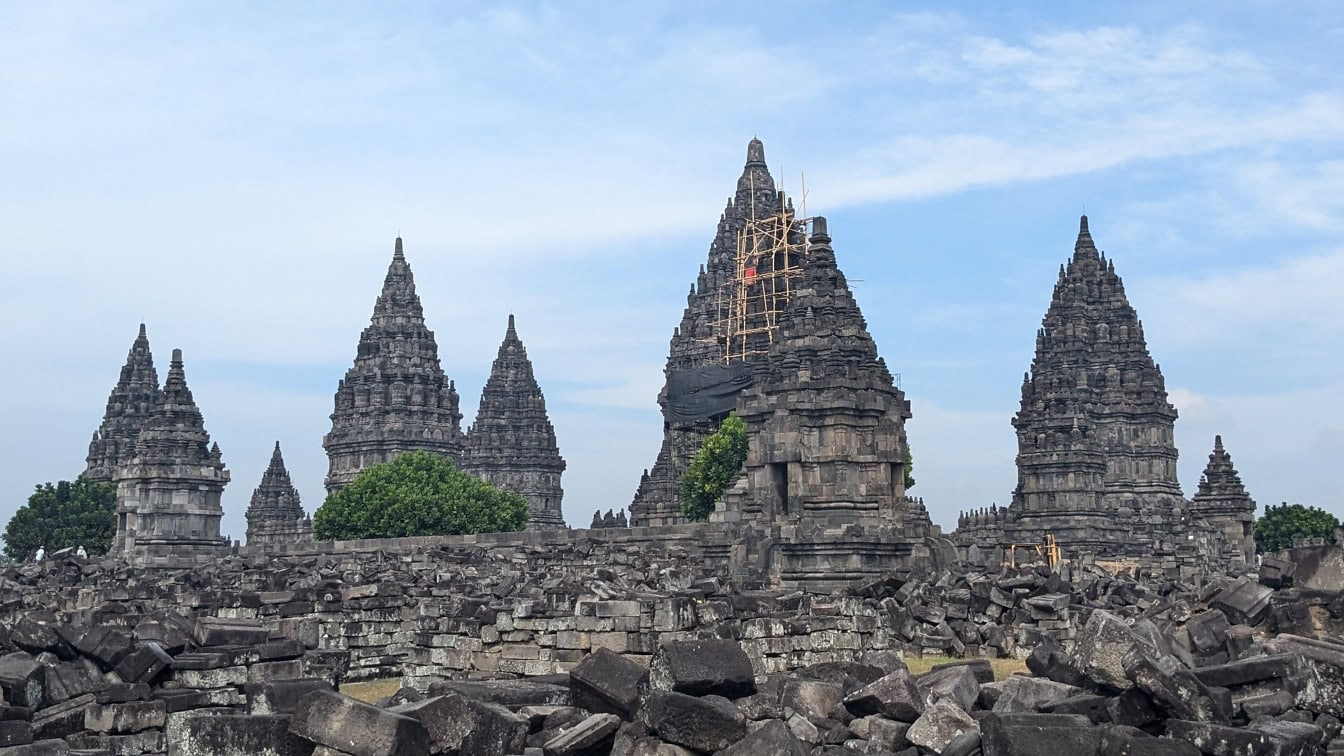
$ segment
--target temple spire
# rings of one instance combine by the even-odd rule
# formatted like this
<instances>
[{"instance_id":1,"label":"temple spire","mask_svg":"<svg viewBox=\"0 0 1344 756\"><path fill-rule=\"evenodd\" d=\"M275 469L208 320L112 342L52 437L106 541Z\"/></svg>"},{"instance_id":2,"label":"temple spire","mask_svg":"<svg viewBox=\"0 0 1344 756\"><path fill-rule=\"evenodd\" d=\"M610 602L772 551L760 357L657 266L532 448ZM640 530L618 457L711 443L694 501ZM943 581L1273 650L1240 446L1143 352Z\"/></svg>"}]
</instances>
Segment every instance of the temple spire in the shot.
<instances>
[{"instance_id":1,"label":"temple spire","mask_svg":"<svg viewBox=\"0 0 1344 756\"><path fill-rule=\"evenodd\" d=\"M144 323L141 323L117 382L110 393L102 422L89 446L86 469L82 476L92 480L107 482L115 479L118 468L133 458L136 442L140 432L153 409L160 388Z\"/></svg>"},{"instance_id":2,"label":"temple spire","mask_svg":"<svg viewBox=\"0 0 1344 756\"><path fill-rule=\"evenodd\" d=\"M441 367L434 333L426 327L421 301L416 292L413 275L399 236L383 285L375 304L369 326L362 331L353 365L338 385L331 429L323 441L329 457L328 494L353 480L364 467L389 460L402 451L423 450L457 459L461 448L459 397Z\"/></svg>"},{"instance_id":3,"label":"temple spire","mask_svg":"<svg viewBox=\"0 0 1344 756\"><path fill-rule=\"evenodd\" d=\"M1087 253L1099 259L1097 249L1089 231L1088 220L1087 215L1082 215L1080 219L1079 231L1077 239L1075 243L1075 258Z\"/></svg>"},{"instance_id":4,"label":"temple spire","mask_svg":"<svg viewBox=\"0 0 1344 756\"><path fill-rule=\"evenodd\" d=\"M505 335L482 392L477 417L467 433L462 467L502 489L514 491L529 500L529 529L563 528L561 476L566 465L559 453L554 430L547 413L544 396L535 378L532 364L516 330L514 317L510 314Z\"/></svg>"},{"instance_id":5,"label":"temple spire","mask_svg":"<svg viewBox=\"0 0 1344 756\"><path fill-rule=\"evenodd\" d=\"M311 525L307 521L299 496L285 465L279 441L276 441L270 462L252 496L246 515L248 545L291 543L303 539L310 534Z\"/></svg>"},{"instance_id":6,"label":"temple spire","mask_svg":"<svg viewBox=\"0 0 1344 756\"><path fill-rule=\"evenodd\" d=\"M118 528L115 549L127 555L135 564L151 564L166 560L196 560L216 557L226 544L219 531L221 515L220 496L230 477L223 463L217 443L213 446L186 380L181 349L173 349L168 375L153 409L137 439L134 458L118 470Z\"/></svg>"}]
</instances>

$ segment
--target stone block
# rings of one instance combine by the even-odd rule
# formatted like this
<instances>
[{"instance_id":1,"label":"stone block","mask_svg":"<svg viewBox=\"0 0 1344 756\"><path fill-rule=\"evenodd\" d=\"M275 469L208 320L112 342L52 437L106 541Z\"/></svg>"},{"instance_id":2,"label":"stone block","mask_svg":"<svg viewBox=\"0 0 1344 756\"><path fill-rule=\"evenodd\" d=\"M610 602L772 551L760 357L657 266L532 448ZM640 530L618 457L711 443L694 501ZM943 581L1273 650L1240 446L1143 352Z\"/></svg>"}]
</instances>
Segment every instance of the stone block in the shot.
<instances>
[{"instance_id":1,"label":"stone block","mask_svg":"<svg viewBox=\"0 0 1344 756\"><path fill-rule=\"evenodd\" d=\"M743 739L746 734L745 719L729 699L718 696L695 697L680 693L660 690L650 692L639 713L640 720L649 730L668 742L698 751L711 752L722 750Z\"/></svg>"},{"instance_id":2,"label":"stone block","mask_svg":"<svg viewBox=\"0 0 1344 756\"><path fill-rule=\"evenodd\" d=\"M1133 684L1125 673L1123 660L1130 651L1137 648L1149 653L1157 654L1157 649L1140 637L1124 619L1114 614L1101 610L1093 610L1076 643L1069 662L1072 667L1098 685L1115 690L1125 690Z\"/></svg>"},{"instance_id":3,"label":"stone block","mask_svg":"<svg viewBox=\"0 0 1344 756\"><path fill-rule=\"evenodd\" d=\"M1226 723L1231 717L1230 707L1223 707L1220 699L1187 668L1173 656L1154 656L1142 650L1132 650L1124 661L1126 673L1136 686L1145 692L1173 717L1192 721Z\"/></svg>"},{"instance_id":4,"label":"stone block","mask_svg":"<svg viewBox=\"0 0 1344 756\"><path fill-rule=\"evenodd\" d=\"M204 617L197 620L192 631L192 637L198 645L206 647L213 646L260 646L269 640L269 630L249 620L232 620L217 618Z\"/></svg>"},{"instance_id":5,"label":"stone block","mask_svg":"<svg viewBox=\"0 0 1344 756\"><path fill-rule=\"evenodd\" d=\"M429 735L423 724L415 719L380 709L332 691L314 691L300 700L296 706L290 728L293 733L313 743L338 749L354 756L416 756L429 752Z\"/></svg>"},{"instance_id":6,"label":"stone block","mask_svg":"<svg viewBox=\"0 0 1344 756\"><path fill-rule=\"evenodd\" d=\"M1155 737L1145 732L1132 727L1116 725L1105 728L1103 733L1101 756L1201 756L1201 750L1194 743L1182 740Z\"/></svg>"},{"instance_id":7,"label":"stone block","mask_svg":"<svg viewBox=\"0 0 1344 756\"><path fill-rule=\"evenodd\" d=\"M296 679L249 683L243 687L247 698L247 712L253 715L266 715L291 714L300 700L308 694L318 690L331 690L332 686L328 681L315 678Z\"/></svg>"},{"instance_id":8,"label":"stone block","mask_svg":"<svg viewBox=\"0 0 1344 756\"><path fill-rule=\"evenodd\" d=\"M1023 713L991 713L982 716L980 722L982 756L1098 756L1103 728L1094 727L1086 717L1055 714Z\"/></svg>"},{"instance_id":9,"label":"stone block","mask_svg":"<svg viewBox=\"0 0 1344 756\"><path fill-rule=\"evenodd\" d=\"M731 640L689 640L664 643L652 659L649 676L650 686L655 689L700 696L716 695L734 699L750 695L755 692L754 672L749 659L739 643Z\"/></svg>"},{"instance_id":10,"label":"stone block","mask_svg":"<svg viewBox=\"0 0 1344 756\"><path fill-rule=\"evenodd\" d=\"M597 713L589 716L570 728L562 731L546 741L543 749L545 756L604 756L609 753L617 731L621 724L620 718L615 715L607 713Z\"/></svg>"},{"instance_id":11,"label":"stone block","mask_svg":"<svg viewBox=\"0 0 1344 756\"><path fill-rule=\"evenodd\" d=\"M1168 719L1164 731L1169 738L1196 743L1204 754L1252 754L1256 756L1312 756L1323 742L1324 733L1313 725L1296 722L1271 721L1253 724L1245 728L1232 727L1208 722L1195 722L1176 719Z\"/></svg>"},{"instance_id":12,"label":"stone block","mask_svg":"<svg viewBox=\"0 0 1344 756\"><path fill-rule=\"evenodd\" d=\"M741 740L718 752L717 756L806 756L810 751L790 730L783 722L777 719L772 719L752 731Z\"/></svg>"},{"instance_id":13,"label":"stone block","mask_svg":"<svg viewBox=\"0 0 1344 756\"><path fill-rule=\"evenodd\" d=\"M1083 693L1082 689L1045 679L1014 675L1004 680L982 686L982 690L995 688L999 693L993 698L992 710L999 713L1036 713L1041 706Z\"/></svg>"},{"instance_id":14,"label":"stone block","mask_svg":"<svg viewBox=\"0 0 1344 756\"><path fill-rule=\"evenodd\" d=\"M1230 621L1234 623L1254 626L1260 623L1267 615L1273 594L1273 590L1260 584L1249 577L1241 577L1216 595L1210 602L1210 606L1221 610Z\"/></svg>"},{"instance_id":15,"label":"stone block","mask_svg":"<svg viewBox=\"0 0 1344 756\"><path fill-rule=\"evenodd\" d=\"M143 643L119 662L116 667L116 672L124 681L131 682L148 683L154 680L172 665L173 659L155 642L149 641Z\"/></svg>"},{"instance_id":16,"label":"stone block","mask_svg":"<svg viewBox=\"0 0 1344 756\"><path fill-rule=\"evenodd\" d=\"M412 718L421 723L427 731L431 750L435 753L449 753L512 754L520 752L525 744L530 727L528 717L514 713L499 705L468 699L458 694L447 694L393 707L389 712Z\"/></svg>"},{"instance_id":17,"label":"stone block","mask_svg":"<svg viewBox=\"0 0 1344 756\"><path fill-rule=\"evenodd\" d=\"M135 733L164 726L167 711L164 701L138 701L116 704L106 704L90 703L84 710L84 728L98 733L124 734Z\"/></svg>"},{"instance_id":18,"label":"stone block","mask_svg":"<svg viewBox=\"0 0 1344 756\"><path fill-rule=\"evenodd\" d=\"M605 649L598 649L586 657L570 671L570 689L573 705L598 713L611 713L628 720L636 709L640 696L648 687L649 670L637 663Z\"/></svg>"},{"instance_id":19,"label":"stone block","mask_svg":"<svg viewBox=\"0 0 1344 756\"><path fill-rule=\"evenodd\" d=\"M971 711L978 697L980 684L973 669L965 664L940 667L915 679L916 686L927 702L931 700L952 702L964 711Z\"/></svg>"},{"instance_id":20,"label":"stone block","mask_svg":"<svg viewBox=\"0 0 1344 756\"><path fill-rule=\"evenodd\" d=\"M0 720L0 748L4 748L16 746L24 746L32 743L34 739L33 726L31 722L16 720Z\"/></svg>"},{"instance_id":21,"label":"stone block","mask_svg":"<svg viewBox=\"0 0 1344 756\"><path fill-rule=\"evenodd\" d=\"M881 714L891 719L904 722L914 722L924 711L924 700L907 670L899 669L848 695L843 702L846 709L855 716L864 716L872 714Z\"/></svg>"},{"instance_id":22,"label":"stone block","mask_svg":"<svg viewBox=\"0 0 1344 756\"><path fill-rule=\"evenodd\" d=\"M780 699L782 706L790 708L806 717L819 720L828 718L833 709L842 704L844 697L844 688L838 683L813 680L795 680L786 680L783 686Z\"/></svg>"},{"instance_id":23,"label":"stone block","mask_svg":"<svg viewBox=\"0 0 1344 756\"><path fill-rule=\"evenodd\" d=\"M285 716L235 715L211 715L186 718L169 740L168 749L175 756L215 756L219 754L247 754L251 756L308 756L313 753L314 745L290 731L290 718Z\"/></svg>"},{"instance_id":24,"label":"stone block","mask_svg":"<svg viewBox=\"0 0 1344 756\"><path fill-rule=\"evenodd\" d=\"M911 725L905 735L906 739L914 745L940 754L958 735L968 732L979 733L979 725L959 704L951 700L941 700L927 707L917 720Z\"/></svg>"},{"instance_id":25,"label":"stone block","mask_svg":"<svg viewBox=\"0 0 1344 756\"><path fill-rule=\"evenodd\" d=\"M15 652L0 656L0 689L3 693L3 698L13 705L23 706L33 709L40 708L44 699L45 668L26 652Z\"/></svg>"}]
</instances>

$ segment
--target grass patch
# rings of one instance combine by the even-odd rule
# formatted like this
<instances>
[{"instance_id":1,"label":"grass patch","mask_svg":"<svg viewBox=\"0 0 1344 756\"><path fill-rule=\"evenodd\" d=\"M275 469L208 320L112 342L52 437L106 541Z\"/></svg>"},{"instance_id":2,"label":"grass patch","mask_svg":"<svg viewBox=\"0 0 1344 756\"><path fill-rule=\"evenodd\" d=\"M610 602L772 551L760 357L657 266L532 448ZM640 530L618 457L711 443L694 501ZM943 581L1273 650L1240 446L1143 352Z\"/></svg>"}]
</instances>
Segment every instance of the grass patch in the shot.
<instances>
[{"instance_id":1,"label":"grass patch","mask_svg":"<svg viewBox=\"0 0 1344 756\"><path fill-rule=\"evenodd\" d=\"M366 703L375 704L381 699L393 695L402 687L401 678L382 679L347 683L340 686L340 692Z\"/></svg>"},{"instance_id":2,"label":"grass patch","mask_svg":"<svg viewBox=\"0 0 1344 756\"><path fill-rule=\"evenodd\" d=\"M919 675L930 671L937 666L962 660L947 657L929 656L924 657L906 656L904 660L912 675ZM988 660L994 672L995 680L1001 680L1017 673L1027 673L1028 671L1024 660L1012 658L996 658Z\"/></svg>"}]
</instances>

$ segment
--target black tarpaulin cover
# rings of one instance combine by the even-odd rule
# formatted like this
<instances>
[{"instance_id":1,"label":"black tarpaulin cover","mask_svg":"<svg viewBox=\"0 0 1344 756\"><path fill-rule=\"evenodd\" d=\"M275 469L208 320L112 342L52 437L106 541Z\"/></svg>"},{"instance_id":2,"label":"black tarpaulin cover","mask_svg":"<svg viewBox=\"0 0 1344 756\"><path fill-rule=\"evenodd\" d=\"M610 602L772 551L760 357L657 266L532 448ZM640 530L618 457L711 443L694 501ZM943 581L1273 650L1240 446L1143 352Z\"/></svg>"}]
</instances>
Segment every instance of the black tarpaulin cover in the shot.
<instances>
[{"instance_id":1,"label":"black tarpaulin cover","mask_svg":"<svg viewBox=\"0 0 1344 756\"><path fill-rule=\"evenodd\" d=\"M735 408L737 398L741 391L751 385L753 380L751 368L747 363L736 363L729 365L713 365L674 371L669 374L667 388L668 400L664 418L670 423L688 423L723 415Z\"/></svg>"}]
</instances>

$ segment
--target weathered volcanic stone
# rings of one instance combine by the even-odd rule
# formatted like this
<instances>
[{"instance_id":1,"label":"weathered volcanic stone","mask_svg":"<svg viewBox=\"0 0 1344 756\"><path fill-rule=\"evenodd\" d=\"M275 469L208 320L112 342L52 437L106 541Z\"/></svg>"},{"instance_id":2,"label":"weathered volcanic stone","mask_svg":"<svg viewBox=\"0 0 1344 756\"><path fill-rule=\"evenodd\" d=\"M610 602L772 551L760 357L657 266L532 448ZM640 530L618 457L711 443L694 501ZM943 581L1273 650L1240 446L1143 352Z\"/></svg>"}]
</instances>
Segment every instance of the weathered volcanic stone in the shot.
<instances>
[{"instance_id":1,"label":"weathered volcanic stone","mask_svg":"<svg viewBox=\"0 0 1344 756\"><path fill-rule=\"evenodd\" d=\"M658 690L673 691L697 696L716 695L734 699L750 695L756 690L751 663L739 644L731 640L689 640L664 643L652 660L649 675L650 686Z\"/></svg>"},{"instance_id":2,"label":"weathered volcanic stone","mask_svg":"<svg viewBox=\"0 0 1344 756\"><path fill-rule=\"evenodd\" d=\"M143 322L131 347L117 383L109 395L103 420L89 445L86 469L81 477L100 482L112 482L117 470L133 458L139 434L152 411L159 391L159 383Z\"/></svg>"},{"instance_id":3,"label":"weathered volcanic stone","mask_svg":"<svg viewBox=\"0 0 1344 756\"><path fill-rule=\"evenodd\" d=\"M915 679L916 686L926 700L949 701L956 705L964 711L970 711L976 702L979 692L980 684L973 669L966 665L954 665L936 669Z\"/></svg>"},{"instance_id":4,"label":"weathered volcanic stone","mask_svg":"<svg viewBox=\"0 0 1344 756\"><path fill-rule=\"evenodd\" d=\"M529 529L564 528L561 479L566 463L560 455L553 427L549 419L543 394L534 376L532 364L516 331L514 316L510 314L506 334L482 391L478 413L465 438L462 467L499 488L519 493L529 502Z\"/></svg>"},{"instance_id":5,"label":"weathered volcanic stone","mask_svg":"<svg viewBox=\"0 0 1344 756\"><path fill-rule=\"evenodd\" d=\"M412 717L423 723L430 732L433 745L445 751L459 751L463 753L516 753L522 749L529 731L529 719L500 705L469 699L459 695L446 695L396 707L388 711Z\"/></svg>"},{"instance_id":6,"label":"weathered volcanic stone","mask_svg":"<svg viewBox=\"0 0 1344 756\"><path fill-rule=\"evenodd\" d=\"M872 714L881 714L889 718L904 722L915 722L924 710L924 700L910 676L908 670L900 669L856 691L845 698L844 704L848 711L856 716L864 716Z\"/></svg>"},{"instance_id":7,"label":"weathered volcanic stone","mask_svg":"<svg viewBox=\"0 0 1344 756\"><path fill-rule=\"evenodd\" d=\"M929 706L911 726L906 733L906 738L913 744L940 754L962 732L979 732L979 727L975 719L953 701L940 701Z\"/></svg>"},{"instance_id":8,"label":"weathered volcanic stone","mask_svg":"<svg viewBox=\"0 0 1344 756\"><path fill-rule=\"evenodd\" d=\"M459 395L441 367L434 334L426 325L422 304L415 287L413 274L404 254L401 238L395 240L394 253L368 327L362 332L353 365L338 384L334 399L331 430L322 440L330 461L326 480L327 494L334 493L371 465L390 461L399 453L416 449L446 456L458 463L463 443Z\"/></svg>"},{"instance_id":9,"label":"weathered volcanic stone","mask_svg":"<svg viewBox=\"0 0 1344 756\"><path fill-rule=\"evenodd\" d=\"M309 741L357 756L417 756L429 752L429 736L423 724L416 719L383 710L332 691L316 691L304 697L296 706L290 728L292 732Z\"/></svg>"},{"instance_id":10,"label":"weathered volcanic stone","mask_svg":"<svg viewBox=\"0 0 1344 756\"><path fill-rule=\"evenodd\" d=\"M725 749L718 752L718 756L807 756L808 750L783 722L777 719L768 721L741 740Z\"/></svg>"},{"instance_id":11,"label":"weathered volcanic stone","mask_svg":"<svg viewBox=\"0 0 1344 756\"><path fill-rule=\"evenodd\" d=\"M42 705L45 668L26 652L15 652L0 656L0 689L4 694L4 698L12 704L32 708L38 708Z\"/></svg>"},{"instance_id":12,"label":"weathered volcanic stone","mask_svg":"<svg viewBox=\"0 0 1344 756\"><path fill-rule=\"evenodd\" d=\"M609 752L616 733L621 724L620 718L613 714L599 713L591 715L572 727L547 740L544 746L545 756L604 756Z\"/></svg>"},{"instance_id":13,"label":"weathered volcanic stone","mask_svg":"<svg viewBox=\"0 0 1344 756\"><path fill-rule=\"evenodd\" d=\"M604 648L600 648L586 656L570 673L570 690L573 704L593 712L606 712L628 719L637 707L640 696L647 687L649 671L641 665L621 655Z\"/></svg>"},{"instance_id":14,"label":"weathered volcanic stone","mask_svg":"<svg viewBox=\"0 0 1344 756\"><path fill-rule=\"evenodd\" d=\"M1102 728L1092 726L1087 717L1052 714L1006 713L989 713L979 720L983 756L1095 756L1099 752Z\"/></svg>"},{"instance_id":15,"label":"weathered volcanic stone","mask_svg":"<svg viewBox=\"0 0 1344 756\"><path fill-rule=\"evenodd\" d=\"M640 710L641 721L653 732L665 741L699 751L712 752L726 748L746 736L745 720L730 700L717 696L696 697L674 692L655 690L648 695L646 703Z\"/></svg>"},{"instance_id":16,"label":"weathered volcanic stone","mask_svg":"<svg viewBox=\"0 0 1344 756\"><path fill-rule=\"evenodd\" d=\"M1219 702L1212 691L1206 686L1187 668L1172 656L1154 656L1141 649L1133 649L1124 660L1126 673L1136 686L1146 692L1175 718L1195 721L1225 723L1230 716L1230 702L1226 706Z\"/></svg>"},{"instance_id":17,"label":"weathered volcanic stone","mask_svg":"<svg viewBox=\"0 0 1344 756\"><path fill-rule=\"evenodd\" d=\"M314 751L314 745L289 731L290 719L285 716L212 715L186 718L169 745L169 752L177 756L216 756L220 754L247 754L251 756L307 756Z\"/></svg>"},{"instance_id":18,"label":"weathered volcanic stone","mask_svg":"<svg viewBox=\"0 0 1344 756\"><path fill-rule=\"evenodd\" d=\"M1155 649L1137 635L1125 620L1114 614L1101 610L1093 610L1076 643L1070 662L1072 666L1096 684L1115 690L1125 690L1133 684L1125 673L1124 662L1126 655L1136 648L1151 653L1157 653Z\"/></svg>"}]
</instances>

